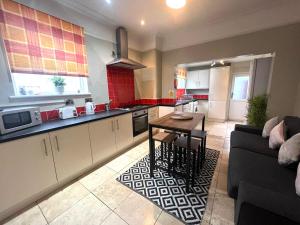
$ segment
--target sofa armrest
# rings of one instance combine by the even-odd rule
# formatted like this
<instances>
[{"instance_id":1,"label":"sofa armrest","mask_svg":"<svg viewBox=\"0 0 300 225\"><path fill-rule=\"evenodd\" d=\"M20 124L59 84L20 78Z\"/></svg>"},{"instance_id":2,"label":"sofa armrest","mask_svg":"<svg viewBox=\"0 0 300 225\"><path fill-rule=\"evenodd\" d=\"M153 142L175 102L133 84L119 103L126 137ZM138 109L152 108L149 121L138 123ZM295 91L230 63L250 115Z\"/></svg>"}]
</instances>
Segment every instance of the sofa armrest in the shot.
<instances>
[{"instance_id":1,"label":"sofa armrest","mask_svg":"<svg viewBox=\"0 0 300 225\"><path fill-rule=\"evenodd\" d=\"M262 131L264 131L260 128L255 127L248 125L236 124L235 127L235 131L240 131L249 133L259 135L261 136L262 135Z\"/></svg>"},{"instance_id":2,"label":"sofa armrest","mask_svg":"<svg viewBox=\"0 0 300 225\"><path fill-rule=\"evenodd\" d=\"M248 182L241 181L239 187L238 196L236 204L235 219L235 223L238 225L240 212L243 204L246 203L251 204L255 206L263 209L280 216L285 217L300 224L300 212L295 209L300 209L300 199L295 192L295 196L286 196L281 193L272 191L272 190L251 184L247 183Z\"/></svg>"}]
</instances>

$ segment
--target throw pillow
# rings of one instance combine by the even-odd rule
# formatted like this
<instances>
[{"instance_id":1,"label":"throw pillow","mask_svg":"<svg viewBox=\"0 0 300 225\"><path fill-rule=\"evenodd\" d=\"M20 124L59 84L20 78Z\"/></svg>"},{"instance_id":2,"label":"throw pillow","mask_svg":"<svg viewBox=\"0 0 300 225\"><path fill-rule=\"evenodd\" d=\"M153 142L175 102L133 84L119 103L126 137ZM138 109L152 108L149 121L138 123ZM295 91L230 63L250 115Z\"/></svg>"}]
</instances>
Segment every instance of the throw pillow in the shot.
<instances>
[{"instance_id":1,"label":"throw pillow","mask_svg":"<svg viewBox=\"0 0 300 225\"><path fill-rule=\"evenodd\" d=\"M276 149L278 148L284 143L285 139L284 125L284 121L283 121L274 127L270 133L269 143L269 147L272 149Z\"/></svg>"},{"instance_id":2,"label":"throw pillow","mask_svg":"<svg viewBox=\"0 0 300 225\"><path fill-rule=\"evenodd\" d=\"M295 183L297 196L298 194L300 197L300 164L299 162L298 168L296 180Z\"/></svg>"},{"instance_id":3,"label":"throw pillow","mask_svg":"<svg viewBox=\"0 0 300 225\"><path fill-rule=\"evenodd\" d=\"M270 133L273 128L279 123L279 119L278 117L274 117L272 118L265 123L262 134L262 137L266 138L270 136Z\"/></svg>"},{"instance_id":4,"label":"throw pillow","mask_svg":"<svg viewBox=\"0 0 300 225\"><path fill-rule=\"evenodd\" d=\"M279 164L283 165L287 165L291 164L300 160L300 133L297 134L293 136L281 145L278 156L278 160Z\"/></svg>"}]
</instances>

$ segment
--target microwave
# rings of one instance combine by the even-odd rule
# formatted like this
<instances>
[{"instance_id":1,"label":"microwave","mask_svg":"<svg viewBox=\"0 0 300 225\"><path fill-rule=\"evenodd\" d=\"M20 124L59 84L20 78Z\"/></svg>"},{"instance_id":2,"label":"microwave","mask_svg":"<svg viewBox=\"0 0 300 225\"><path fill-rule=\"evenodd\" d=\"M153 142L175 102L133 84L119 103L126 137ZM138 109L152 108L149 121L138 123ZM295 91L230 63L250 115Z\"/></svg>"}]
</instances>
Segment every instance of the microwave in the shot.
<instances>
[{"instance_id":1,"label":"microwave","mask_svg":"<svg viewBox=\"0 0 300 225\"><path fill-rule=\"evenodd\" d=\"M20 108L12 108L0 110L0 132L2 135L24 129L41 124L42 123L40 111L39 107L24 107Z\"/></svg>"}]
</instances>

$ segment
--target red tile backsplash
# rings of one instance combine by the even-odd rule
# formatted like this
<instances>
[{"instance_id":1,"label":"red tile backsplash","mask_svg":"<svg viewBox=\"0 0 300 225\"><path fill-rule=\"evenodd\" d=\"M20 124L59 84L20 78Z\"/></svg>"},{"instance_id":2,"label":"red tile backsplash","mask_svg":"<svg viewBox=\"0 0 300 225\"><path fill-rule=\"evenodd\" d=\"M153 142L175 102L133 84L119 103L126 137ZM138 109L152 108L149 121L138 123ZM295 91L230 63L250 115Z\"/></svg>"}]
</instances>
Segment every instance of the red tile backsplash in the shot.
<instances>
[{"instance_id":1,"label":"red tile backsplash","mask_svg":"<svg viewBox=\"0 0 300 225\"><path fill-rule=\"evenodd\" d=\"M203 100L208 100L208 95L193 95L193 98Z\"/></svg>"},{"instance_id":2,"label":"red tile backsplash","mask_svg":"<svg viewBox=\"0 0 300 225\"><path fill-rule=\"evenodd\" d=\"M124 106L131 105L135 104L135 100L134 79L134 73L132 69L121 68L109 67L108 65L107 70L107 75L108 85L109 97L112 101L111 106L111 108L123 107Z\"/></svg>"},{"instance_id":3,"label":"red tile backsplash","mask_svg":"<svg viewBox=\"0 0 300 225\"><path fill-rule=\"evenodd\" d=\"M179 99L185 94L185 89L177 89L176 92L176 98Z\"/></svg>"}]
</instances>

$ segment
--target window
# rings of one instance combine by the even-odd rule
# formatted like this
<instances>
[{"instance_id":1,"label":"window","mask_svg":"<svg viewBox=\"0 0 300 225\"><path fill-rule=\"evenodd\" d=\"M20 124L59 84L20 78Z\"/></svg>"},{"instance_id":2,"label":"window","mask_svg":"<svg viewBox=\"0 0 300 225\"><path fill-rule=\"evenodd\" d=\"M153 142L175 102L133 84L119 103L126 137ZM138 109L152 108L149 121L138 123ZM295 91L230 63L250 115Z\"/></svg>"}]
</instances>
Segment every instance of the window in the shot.
<instances>
[{"instance_id":1,"label":"window","mask_svg":"<svg viewBox=\"0 0 300 225\"><path fill-rule=\"evenodd\" d=\"M234 75L233 86L232 99L235 100L246 100L248 97L248 90L249 80L249 76L245 76L237 75L235 77Z\"/></svg>"},{"instance_id":2,"label":"window","mask_svg":"<svg viewBox=\"0 0 300 225\"><path fill-rule=\"evenodd\" d=\"M40 96L55 95L59 95L66 94L64 95L81 94L87 94L88 90L87 77L81 77L63 76L60 78L64 79L65 85L63 89L59 88L55 88L54 84L52 79L58 76L50 75L46 75L28 74L24 75L19 73L12 73L12 78L14 86L15 96Z\"/></svg>"}]
</instances>

